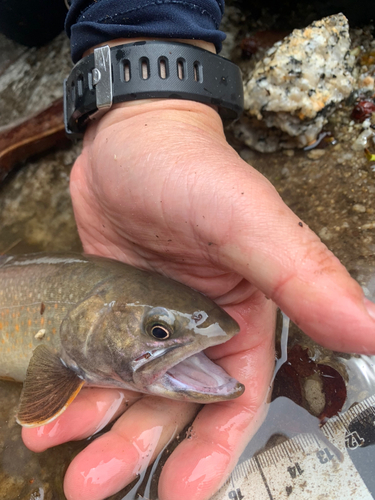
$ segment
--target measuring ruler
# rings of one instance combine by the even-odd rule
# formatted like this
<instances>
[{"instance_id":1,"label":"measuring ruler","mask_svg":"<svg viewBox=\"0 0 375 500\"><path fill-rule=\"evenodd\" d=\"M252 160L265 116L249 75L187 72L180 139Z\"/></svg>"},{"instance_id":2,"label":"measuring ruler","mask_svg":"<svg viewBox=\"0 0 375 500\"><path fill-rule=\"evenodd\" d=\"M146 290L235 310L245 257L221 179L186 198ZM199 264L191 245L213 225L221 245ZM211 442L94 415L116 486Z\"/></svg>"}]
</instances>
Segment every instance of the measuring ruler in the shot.
<instances>
[{"instance_id":1,"label":"measuring ruler","mask_svg":"<svg viewBox=\"0 0 375 500\"><path fill-rule=\"evenodd\" d=\"M214 496L212 500L349 500L370 500L375 498L375 396L372 396L351 408L346 412L329 420L321 429L327 441L314 434L300 434L237 465L230 477L218 494Z\"/></svg>"}]
</instances>

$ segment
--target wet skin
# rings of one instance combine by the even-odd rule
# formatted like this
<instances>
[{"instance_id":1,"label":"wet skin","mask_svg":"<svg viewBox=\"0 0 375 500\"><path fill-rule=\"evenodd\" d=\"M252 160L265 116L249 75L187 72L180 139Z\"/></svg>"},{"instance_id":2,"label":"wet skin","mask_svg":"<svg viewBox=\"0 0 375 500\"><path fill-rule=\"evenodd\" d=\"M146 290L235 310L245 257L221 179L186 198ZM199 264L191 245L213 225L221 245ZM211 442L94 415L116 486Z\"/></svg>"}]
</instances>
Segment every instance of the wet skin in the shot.
<instances>
[{"instance_id":1,"label":"wet skin","mask_svg":"<svg viewBox=\"0 0 375 500\"><path fill-rule=\"evenodd\" d=\"M289 210L266 179L244 162L226 143L220 119L212 108L194 103L169 100L119 107L107 114L86 133L83 152L74 167L71 178L71 189L76 217L85 250L116 258L140 267L156 270L204 292L222 306L240 325L242 332L227 343L208 350L209 355L249 388L239 399L205 406L194 421L192 438L181 442L164 467L159 484L160 500L206 500L225 480L247 442L261 423L274 364L273 338L275 302L314 339L332 349L375 353L375 308L365 301L362 291L340 263L298 217ZM143 450L163 444L189 420L196 409L193 405L142 396L120 417L114 429L88 446L70 465L65 478L65 491L69 500L94 500L106 497L131 480L142 465ZM23 430L23 436L28 446L37 451L78 436L72 426L80 417L79 436L90 434L120 395L105 391L105 402L100 409L83 393L56 422L39 429Z\"/></svg>"}]
</instances>

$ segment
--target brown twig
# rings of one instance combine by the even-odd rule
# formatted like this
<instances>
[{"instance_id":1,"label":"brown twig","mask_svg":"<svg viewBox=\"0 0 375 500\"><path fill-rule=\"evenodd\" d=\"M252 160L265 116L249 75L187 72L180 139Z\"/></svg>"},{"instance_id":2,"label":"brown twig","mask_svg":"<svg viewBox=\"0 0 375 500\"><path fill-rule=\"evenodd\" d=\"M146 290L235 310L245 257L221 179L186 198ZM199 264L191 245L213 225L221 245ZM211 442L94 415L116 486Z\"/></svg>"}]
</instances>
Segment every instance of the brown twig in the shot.
<instances>
[{"instance_id":1,"label":"brown twig","mask_svg":"<svg viewBox=\"0 0 375 500\"><path fill-rule=\"evenodd\" d=\"M65 135L63 116L63 100L60 98L52 103L49 107L37 114L17 125L0 132L0 181L4 178L9 171L17 164L36 154L47 150L53 147L62 146L69 142Z\"/></svg>"},{"instance_id":2,"label":"brown twig","mask_svg":"<svg viewBox=\"0 0 375 500\"><path fill-rule=\"evenodd\" d=\"M6 249L1 252L0 255L4 255L6 254L15 247L22 241L22 238L20 238L7 247L6 248Z\"/></svg>"}]
</instances>

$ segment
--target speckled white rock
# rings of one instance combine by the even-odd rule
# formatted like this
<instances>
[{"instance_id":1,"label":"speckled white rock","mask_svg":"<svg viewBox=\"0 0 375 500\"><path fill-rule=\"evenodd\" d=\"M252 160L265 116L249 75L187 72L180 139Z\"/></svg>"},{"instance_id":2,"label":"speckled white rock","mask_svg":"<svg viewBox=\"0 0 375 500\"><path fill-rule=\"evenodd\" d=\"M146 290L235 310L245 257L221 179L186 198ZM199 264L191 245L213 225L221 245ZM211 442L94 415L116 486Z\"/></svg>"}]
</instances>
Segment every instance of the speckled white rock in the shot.
<instances>
[{"instance_id":1,"label":"speckled white rock","mask_svg":"<svg viewBox=\"0 0 375 500\"><path fill-rule=\"evenodd\" d=\"M245 108L247 115L263 122L269 127L275 127L294 138L296 146L302 147L315 140L326 121L326 117L333 110L335 105L349 95L353 88L354 80L352 74L354 58L350 53L349 25L344 14L337 14L313 23L305 29L295 30L282 41L275 44L266 54L263 60L259 61L245 83ZM254 143L249 145L258 148Z\"/></svg>"}]
</instances>

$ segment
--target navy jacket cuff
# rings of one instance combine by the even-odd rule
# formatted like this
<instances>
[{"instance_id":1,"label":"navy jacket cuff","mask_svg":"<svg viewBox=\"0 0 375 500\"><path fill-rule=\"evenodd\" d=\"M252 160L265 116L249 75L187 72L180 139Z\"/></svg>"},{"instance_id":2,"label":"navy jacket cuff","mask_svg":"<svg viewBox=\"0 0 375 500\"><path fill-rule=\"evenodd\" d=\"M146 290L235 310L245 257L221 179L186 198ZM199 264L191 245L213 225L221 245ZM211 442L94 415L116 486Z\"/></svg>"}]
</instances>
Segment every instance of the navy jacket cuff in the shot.
<instances>
[{"instance_id":1,"label":"navy jacket cuff","mask_svg":"<svg viewBox=\"0 0 375 500\"><path fill-rule=\"evenodd\" d=\"M212 42L215 46L218 53L221 49L221 44L226 35L218 29L224 11L224 0L95 0L72 0L71 6L66 19L66 31L71 40L72 59L75 63L80 59L85 51L94 46L116 38L150 37L161 38L174 38L197 39Z\"/></svg>"}]
</instances>

